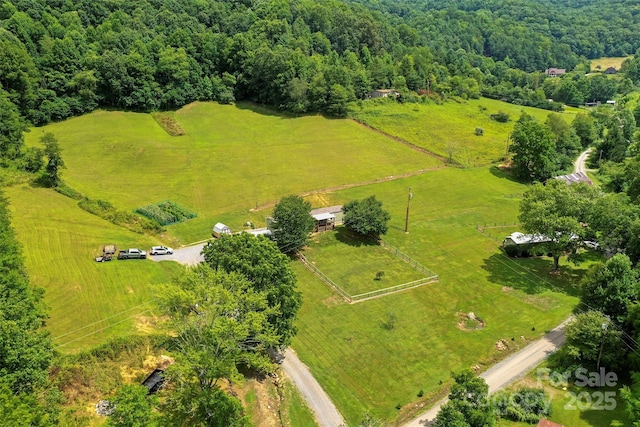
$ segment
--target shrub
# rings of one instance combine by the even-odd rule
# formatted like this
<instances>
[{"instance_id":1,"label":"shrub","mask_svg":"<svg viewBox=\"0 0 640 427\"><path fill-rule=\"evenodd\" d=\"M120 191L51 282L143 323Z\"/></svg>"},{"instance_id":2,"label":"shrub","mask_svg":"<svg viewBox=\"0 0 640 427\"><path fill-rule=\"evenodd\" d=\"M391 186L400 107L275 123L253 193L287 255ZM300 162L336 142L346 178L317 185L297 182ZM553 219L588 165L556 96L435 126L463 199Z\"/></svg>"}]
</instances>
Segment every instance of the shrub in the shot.
<instances>
[{"instance_id":1,"label":"shrub","mask_svg":"<svg viewBox=\"0 0 640 427\"><path fill-rule=\"evenodd\" d=\"M491 119L502 123L505 123L509 121L509 115L506 113L502 111L497 112L499 113L491 114Z\"/></svg>"},{"instance_id":2,"label":"shrub","mask_svg":"<svg viewBox=\"0 0 640 427\"><path fill-rule=\"evenodd\" d=\"M478 136L483 136L484 131L482 127L476 127L475 131L475 135Z\"/></svg>"}]
</instances>

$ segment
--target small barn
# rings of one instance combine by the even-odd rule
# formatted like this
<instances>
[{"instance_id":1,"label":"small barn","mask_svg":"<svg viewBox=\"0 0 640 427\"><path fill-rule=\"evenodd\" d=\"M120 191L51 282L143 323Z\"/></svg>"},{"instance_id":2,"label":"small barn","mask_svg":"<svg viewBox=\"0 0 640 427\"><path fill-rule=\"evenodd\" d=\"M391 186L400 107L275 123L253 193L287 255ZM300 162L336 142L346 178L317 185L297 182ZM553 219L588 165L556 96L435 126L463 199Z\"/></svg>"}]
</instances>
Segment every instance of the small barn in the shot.
<instances>
[{"instance_id":1,"label":"small barn","mask_svg":"<svg viewBox=\"0 0 640 427\"><path fill-rule=\"evenodd\" d=\"M611 75L615 74L617 73L617 69L614 67L608 67L608 68L604 70L604 74Z\"/></svg>"},{"instance_id":2,"label":"small barn","mask_svg":"<svg viewBox=\"0 0 640 427\"><path fill-rule=\"evenodd\" d=\"M220 235L225 234L231 234L231 229L223 223L217 222L213 228L212 235L215 237L220 237Z\"/></svg>"},{"instance_id":3,"label":"small barn","mask_svg":"<svg viewBox=\"0 0 640 427\"><path fill-rule=\"evenodd\" d=\"M342 205L337 205L311 210L310 213L316 222L314 230L316 232L320 232L334 229L336 225L342 224L343 218Z\"/></svg>"},{"instance_id":4,"label":"small barn","mask_svg":"<svg viewBox=\"0 0 640 427\"><path fill-rule=\"evenodd\" d=\"M551 241L552 240L543 235L526 234L519 232L513 232L503 240L502 245L507 255L514 257L520 257L522 256L527 257L536 252L536 247L537 245Z\"/></svg>"}]
</instances>

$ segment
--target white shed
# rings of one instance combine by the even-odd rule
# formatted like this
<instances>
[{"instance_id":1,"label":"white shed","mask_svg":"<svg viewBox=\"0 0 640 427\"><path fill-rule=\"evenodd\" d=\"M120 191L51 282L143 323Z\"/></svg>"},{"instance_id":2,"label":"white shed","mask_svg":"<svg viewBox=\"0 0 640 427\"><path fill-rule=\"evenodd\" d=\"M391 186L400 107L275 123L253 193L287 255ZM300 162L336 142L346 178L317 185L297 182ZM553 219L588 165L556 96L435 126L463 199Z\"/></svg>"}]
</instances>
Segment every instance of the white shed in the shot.
<instances>
[{"instance_id":1,"label":"white shed","mask_svg":"<svg viewBox=\"0 0 640 427\"><path fill-rule=\"evenodd\" d=\"M231 229L223 223L217 222L213 228L213 232L212 233L214 237L218 237L223 234L231 234Z\"/></svg>"}]
</instances>

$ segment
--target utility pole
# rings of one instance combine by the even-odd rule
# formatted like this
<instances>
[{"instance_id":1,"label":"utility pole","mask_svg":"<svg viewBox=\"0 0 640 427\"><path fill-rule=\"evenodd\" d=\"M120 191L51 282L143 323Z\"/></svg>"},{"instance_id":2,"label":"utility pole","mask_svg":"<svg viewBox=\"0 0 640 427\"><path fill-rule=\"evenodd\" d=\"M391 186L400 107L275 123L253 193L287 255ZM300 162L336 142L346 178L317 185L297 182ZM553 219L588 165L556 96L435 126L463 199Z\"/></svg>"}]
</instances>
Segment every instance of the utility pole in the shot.
<instances>
[{"instance_id":1,"label":"utility pole","mask_svg":"<svg viewBox=\"0 0 640 427\"><path fill-rule=\"evenodd\" d=\"M605 334L606 334L608 325L606 323L602 323L602 327L601 344L598 357L597 364L597 370L599 376L600 374L600 362L603 350ZM602 384L598 384L599 387ZM600 382L601 378L599 381Z\"/></svg>"},{"instance_id":2,"label":"utility pole","mask_svg":"<svg viewBox=\"0 0 640 427\"><path fill-rule=\"evenodd\" d=\"M409 187L408 199L406 212L405 227L405 233L408 233L409 222L410 202L413 196L412 192L411 191L411 187Z\"/></svg>"}]
</instances>

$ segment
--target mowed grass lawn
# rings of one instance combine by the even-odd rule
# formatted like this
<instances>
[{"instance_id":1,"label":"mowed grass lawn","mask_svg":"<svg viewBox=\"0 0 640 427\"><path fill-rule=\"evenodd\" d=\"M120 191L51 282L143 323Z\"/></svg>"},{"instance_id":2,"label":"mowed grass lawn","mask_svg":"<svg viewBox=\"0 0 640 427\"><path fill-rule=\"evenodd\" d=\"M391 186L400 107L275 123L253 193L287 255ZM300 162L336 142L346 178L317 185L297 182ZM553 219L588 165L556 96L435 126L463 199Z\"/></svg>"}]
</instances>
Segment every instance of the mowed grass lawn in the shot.
<instances>
[{"instance_id":1,"label":"mowed grass lawn","mask_svg":"<svg viewBox=\"0 0 640 427\"><path fill-rule=\"evenodd\" d=\"M544 122L551 111L520 106L486 98L456 102L450 101L440 105L432 104L400 104L395 102L374 100L362 103L362 107L353 104L350 114L355 118L381 131L400 138L448 159L451 153L454 161L464 166L474 166L485 165L502 160L506 153L508 136L523 111L539 120ZM572 122L578 109L566 107L564 112L559 113L568 123ZM509 114L510 120L506 123L501 123L491 119L491 115L501 111ZM483 129L483 136L476 136L474 132L478 127Z\"/></svg>"},{"instance_id":2,"label":"mowed grass lawn","mask_svg":"<svg viewBox=\"0 0 640 427\"><path fill-rule=\"evenodd\" d=\"M49 308L47 327L60 351L73 352L103 343L110 338L146 330L154 299L153 284L168 282L183 267L171 262L156 263L150 260L133 260L98 263L94 260L104 244L117 244L119 248L137 247L148 250L156 241L149 237L136 234L111 224L78 208L76 202L52 190L21 185L4 189L10 201L10 208L13 217L12 224L23 247L26 267L33 284L45 289L44 301Z\"/></svg>"},{"instance_id":3,"label":"mowed grass lawn","mask_svg":"<svg viewBox=\"0 0 640 427\"><path fill-rule=\"evenodd\" d=\"M438 160L400 144L351 120L333 120L317 116L293 118L246 104L235 106L212 103L193 103L176 112L175 117L187 135L170 137L149 114L125 112L99 111L34 130L26 135L28 144L37 144L42 132L52 132L59 141L66 167L61 176L69 185L90 198L108 201L120 209L131 210L149 204L169 200L197 213L197 218L169 227L169 233L178 240L171 244L188 243L210 237L213 225L220 220L237 231L248 218L249 210L263 204L274 203L284 195L349 184L369 181L441 166Z\"/></svg>"},{"instance_id":4,"label":"mowed grass lawn","mask_svg":"<svg viewBox=\"0 0 640 427\"><path fill-rule=\"evenodd\" d=\"M355 425L366 411L388 420L405 416L420 404L417 395L421 389L427 395L438 392L449 381L450 371L479 365L486 367L505 355L496 350L495 343L503 338L516 350L566 319L577 299L574 285L590 264L575 267L562 261L562 275L550 275L551 260L547 258L511 259L502 254L494 240L479 232L475 227L486 223L513 224L517 217L519 200L525 187L510 180L495 169L456 170L445 169L402 180L346 190L330 195L329 203L338 203L375 194L391 215L390 230L385 239L440 275L440 282L352 305L347 304L301 265L294 264L305 299L297 323L299 332L293 343L295 349L336 403L350 425ZM459 329L460 314L473 312L487 323L483 330L469 331ZM404 231L407 187L413 188L408 235ZM391 313L396 317L395 328L390 331L382 325ZM331 263L340 263L341 253L325 253Z\"/></svg>"},{"instance_id":5,"label":"mowed grass lawn","mask_svg":"<svg viewBox=\"0 0 640 427\"><path fill-rule=\"evenodd\" d=\"M427 277L424 273L417 270L384 247L371 240L359 238L351 233L344 227L339 227L334 231L314 235L303 252L307 260L335 283L352 296L415 281ZM376 275L380 272L385 273L376 281Z\"/></svg>"}]
</instances>

